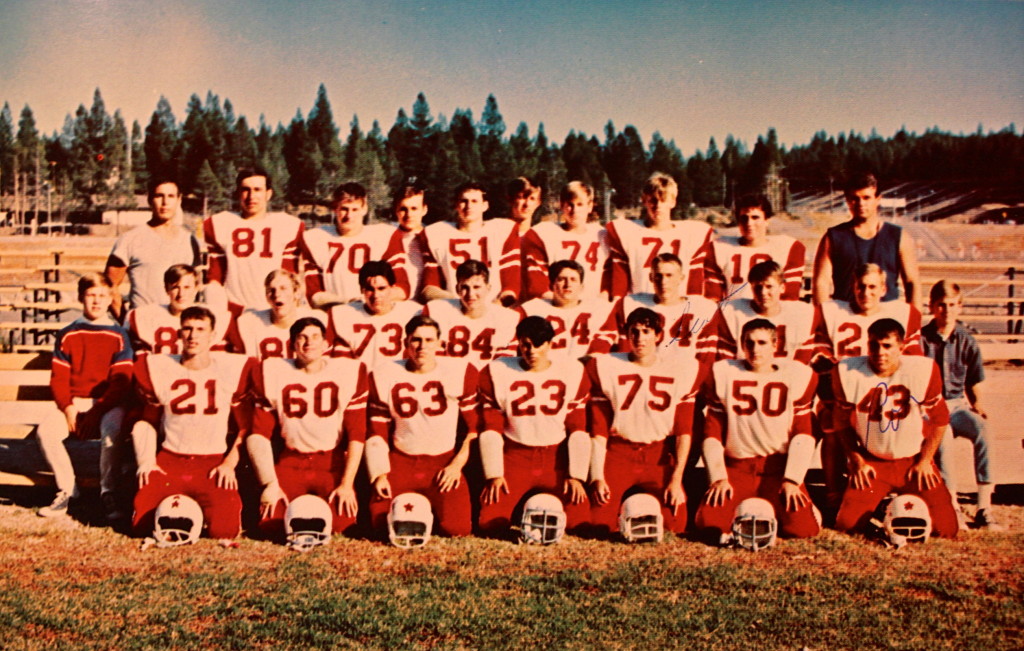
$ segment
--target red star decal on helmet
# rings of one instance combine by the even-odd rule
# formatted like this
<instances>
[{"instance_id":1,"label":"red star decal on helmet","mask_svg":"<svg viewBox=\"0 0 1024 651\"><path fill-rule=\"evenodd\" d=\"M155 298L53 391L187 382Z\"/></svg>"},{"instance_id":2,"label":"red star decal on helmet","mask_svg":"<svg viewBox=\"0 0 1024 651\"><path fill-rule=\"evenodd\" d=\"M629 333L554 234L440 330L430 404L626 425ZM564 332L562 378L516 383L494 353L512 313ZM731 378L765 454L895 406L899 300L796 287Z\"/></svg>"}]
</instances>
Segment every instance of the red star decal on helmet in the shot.
<instances>
[{"instance_id":1,"label":"red star decal on helmet","mask_svg":"<svg viewBox=\"0 0 1024 651\"><path fill-rule=\"evenodd\" d=\"M412 512L414 509L414 505L411 503L407 503L403 505L405 512Z\"/></svg>"},{"instance_id":2,"label":"red star decal on helmet","mask_svg":"<svg viewBox=\"0 0 1024 651\"><path fill-rule=\"evenodd\" d=\"M904 504L904 510L909 511L910 511L914 510L915 506L914 502L909 501Z\"/></svg>"},{"instance_id":3,"label":"red star decal on helmet","mask_svg":"<svg viewBox=\"0 0 1024 651\"><path fill-rule=\"evenodd\" d=\"M171 506L173 508L178 508L179 506L179 497L178 499L177 497L173 499Z\"/></svg>"}]
</instances>

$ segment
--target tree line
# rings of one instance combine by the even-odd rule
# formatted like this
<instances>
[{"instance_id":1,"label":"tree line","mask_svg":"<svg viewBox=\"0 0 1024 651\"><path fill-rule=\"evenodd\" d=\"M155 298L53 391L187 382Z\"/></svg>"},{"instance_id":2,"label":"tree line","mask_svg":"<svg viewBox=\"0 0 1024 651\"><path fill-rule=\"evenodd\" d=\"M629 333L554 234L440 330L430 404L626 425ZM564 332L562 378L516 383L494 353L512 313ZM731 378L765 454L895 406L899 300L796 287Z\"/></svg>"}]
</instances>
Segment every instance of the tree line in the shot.
<instances>
[{"instance_id":1,"label":"tree line","mask_svg":"<svg viewBox=\"0 0 1024 651\"><path fill-rule=\"evenodd\" d=\"M816 132L809 143L787 149L779 144L775 128L758 137L752 149L729 134L721 150L713 136L705 149L686 158L675 143L655 131L646 145L636 127L606 124L602 138L571 130L561 144L550 141L541 122L534 132L522 121L510 135L494 95L488 95L478 121L470 109L456 109L450 118L433 114L424 93L419 93L409 112L401 108L386 134L376 119L367 131L354 115L345 134L336 124L325 87L321 84L309 113L298 112L289 124L268 125L261 115L255 126L211 91L204 99L192 94L180 123L167 99L161 97L147 125L127 125L119 109L110 115L98 88L89 109L81 104L60 130L48 135L39 132L31 108L26 104L16 121L7 102L0 113L0 195L4 207L25 210L46 196L57 201L54 210L94 210L132 206L152 176L170 174L179 179L183 192L207 212L229 207L236 170L261 165L274 176L277 208L305 209L324 201L338 183L354 179L366 185L377 211L386 211L392 191L413 179L427 186L431 216L438 219L449 213L454 188L468 180L480 180L492 186L492 213L505 212L503 185L519 175L531 176L544 188L549 207L553 207L559 188L571 179L593 184L599 205L607 198L615 209L638 206L642 181L655 170L671 174L682 188L678 211L691 206L728 206L738 194L765 189L772 178L783 178L791 188L824 188L855 171L873 171L887 182L963 180L1019 184L1024 178L1024 139L1012 125L998 132L953 135L936 127L920 135L903 129L885 139L872 130L871 134Z\"/></svg>"}]
</instances>

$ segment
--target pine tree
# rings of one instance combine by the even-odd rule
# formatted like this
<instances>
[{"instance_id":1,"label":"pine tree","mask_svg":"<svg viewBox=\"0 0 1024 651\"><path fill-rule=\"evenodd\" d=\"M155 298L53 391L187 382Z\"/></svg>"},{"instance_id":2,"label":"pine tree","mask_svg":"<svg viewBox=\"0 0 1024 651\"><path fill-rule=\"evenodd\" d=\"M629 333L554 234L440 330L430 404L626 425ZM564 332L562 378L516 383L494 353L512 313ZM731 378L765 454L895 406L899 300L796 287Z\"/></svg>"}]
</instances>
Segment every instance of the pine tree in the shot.
<instances>
[{"instance_id":1,"label":"pine tree","mask_svg":"<svg viewBox=\"0 0 1024 651\"><path fill-rule=\"evenodd\" d=\"M289 176L289 181L286 187L288 201L293 204L311 204L317 202L317 183L320 175L321 157L319 149L308 133L301 112L297 112L285 134L283 152Z\"/></svg>"},{"instance_id":2,"label":"pine tree","mask_svg":"<svg viewBox=\"0 0 1024 651\"><path fill-rule=\"evenodd\" d=\"M132 194L138 194L145 193L149 178L147 171L144 144L143 132L140 124L137 120L133 120L131 135L132 170L135 181L132 190Z\"/></svg>"},{"instance_id":3,"label":"pine tree","mask_svg":"<svg viewBox=\"0 0 1024 651\"><path fill-rule=\"evenodd\" d=\"M15 153L15 143L13 127L13 119L9 104L5 102L3 108L0 112L0 197L13 190L13 180Z\"/></svg>"},{"instance_id":4,"label":"pine tree","mask_svg":"<svg viewBox=\"0 0 1024 651\"><path fill-rule=\"evenodd\" d=\"M320 154L321 162L321 174L317 186L317 191L320 196L328 196L341 180L340 176L344 167L343 158L343 149L339 140L339 130L334 121L332 111L325 86L321 83L318 90L316 99L306 121L306 128L310 138L315 142Z\"/></svg>"},{"instance_id":5,"label":"pine tree","mask_svg":"<svg viewBox=\"0 0 1024 651\"><path fill-rule=\"evenodd\" d=\"M145 132L144 150L146 170L149 178L168 175L176 176L177 170L175 155L179 151L178 132L178 126L169 102L165 97L161 96Z\"/></svg>"},{"instance_id":6,"label":"pine tree","mask_svg":"<svg viewBox=\"0 0 1024 651\"><path fill-rule=\"evenodd\" d=\"M466 179L480 179L483 175L483 166L481 161L476 129L473 119L472 111L468 109L455 109L449 128L449 133L456 151L458 163L458 170L461 176Z\"/></svg>"},{"instance_id":7,"label":"pine tree","mask_svg":"<svg viewBox=\"0 0 1024 651\"><path fill-rule=\"evenodd\" d=\"M503 138L506 126L493 93L487 97L479 125L478 145L483 175L483 181L495 187L504 187L506 182L517 176L516 171L512 169L511 158ZM498 193L492 193L491 204L494 211ZM501 207L494 212L502 213ZM501 199L505 201L502 194Z\"/></svg>"}]
</instances>

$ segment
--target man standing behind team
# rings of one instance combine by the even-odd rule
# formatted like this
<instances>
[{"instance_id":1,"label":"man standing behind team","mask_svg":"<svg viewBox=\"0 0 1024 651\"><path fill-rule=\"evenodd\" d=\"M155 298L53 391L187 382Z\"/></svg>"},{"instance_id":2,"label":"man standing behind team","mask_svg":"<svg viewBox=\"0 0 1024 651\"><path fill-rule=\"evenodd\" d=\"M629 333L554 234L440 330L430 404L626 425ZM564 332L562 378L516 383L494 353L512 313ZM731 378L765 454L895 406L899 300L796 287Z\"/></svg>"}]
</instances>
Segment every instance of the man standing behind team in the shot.
<instances>
[{"instance_id":1,"label":"man standing behind team","mask_svg":"<svg viewBox=\"0 0 1024 651\"><path fill-rule=\"evenodd\" d=\"M278 268L297 272L298 250L304 228L302 221L295 217L279 212L268 213L268 207L273 196L270 175L259 167L240 170L236 178L236 194L239 204L240 214L225 211L211 216L203 222L204 236L209 253L208 281L211 286L222 285L232 306L232 313L239 314L243 308L260 309L264 304L264 296L260 289L267 275Z\"/></svg>"},{"instance_id":2,"label":"man standing behind team","mask_svg":"<svg viewBox=\"0 0 1024 651\"><path fill-rule=\"evenodd\" d=\"M144 305L163 302L165 295L162 280L165 270L176 264L198 265L200 257L199 242L178 220L181 197L178 182L168 176L157 176L148 184L148 199L152 214L148 222L125 233L117 239L106 263L104 274L114 288L112 306L113 313L119 318L124 314L123 301L119 287L126 274L130 280L129 308L137 308Z\"/></svg>"}]
</instances>

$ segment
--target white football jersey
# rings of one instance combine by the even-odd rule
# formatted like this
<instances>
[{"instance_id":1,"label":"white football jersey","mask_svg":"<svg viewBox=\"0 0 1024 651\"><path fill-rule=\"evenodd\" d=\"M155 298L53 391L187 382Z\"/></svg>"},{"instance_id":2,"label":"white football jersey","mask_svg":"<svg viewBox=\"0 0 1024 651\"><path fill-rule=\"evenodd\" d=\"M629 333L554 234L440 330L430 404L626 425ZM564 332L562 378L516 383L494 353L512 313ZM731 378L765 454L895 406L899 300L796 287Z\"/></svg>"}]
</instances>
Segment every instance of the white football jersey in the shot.
<instances>
[{"instance_id":1,"label":"white football jersey","mask_svg":"<svg viewBox=\"0 0 1024 651\"><path fill-rule=\"evenodd\" d=\"M136 377L140 392L150 407L162 407L160 422L164 438L161 448L181 455L205 455L226 454L228 422L233 408L239 406L248 396L251 362L246 356L223 352L211 352L211 365L199 370L190 370L183 366L178 355L145 355L136 363Z\"/></svg>"},{"instance_id":2,"label":"white football jersey","mask_svg":"<svg viewBox=\"0 0 1024 651\"><path fill-rule=\"evenodd\" d=\"M293 359L270 358L261 362L253 380L258 408L276 415L284 443L289 449L302 453L322 452L336 449L340 443L343 426L349 441L365 441L367 412L368 376L365 364L357 360L345 358L324 358L327 364L317 373L308 373L297 366ZM256 433L270 438L273 432L273 418L267 419L258 410L254 428Z\"/></svg>"},{"instance_id":3,"label":"white football jersey","mask_svg":"<svg viewBox=\"0 0 1024 651\"><path fill-rule=\"evenodd\" d=\"M920 343L921 315L917 309L901 300L885 301L881 303L877 312L869 316L856 313L847 301L830 300L823 303L818 307L817 328L815 335L815 351L838 360L865 355L868 353L868 329L874 322L886 318L894 319L905 328L904 347L904 355L923 355Z\"/></svg>"},{"instance_id":4,"label":"white football jersey","mask_svg":"<svg viewBox=\"0 0 1024 651\"><path fill-rule=\"evenodd\" d=\"M769 317L758 314L754 309L752 299L731 299L720 304L720 318L717 322L716 335L716 355L718 359L745 359L746 355L739 342L743 326L748 322L757 318L764 318L776 326L777 341L775 357L793 359L808 365L814 353L815 309L812 305L799 301L782 301L779 314Z\"/></svg>"},{"instance_id":5,"label":"white football jersey","mask_svg":"<svg viewBox=\"0 0 1024 651\"><path fill-rule=\"evenodd\" d=\"M719 300L723 299L754 298L748 280L748 276L752 267L763 262L774 261L783 269L784 300L799 300L805 266L806 248L802 243L787 235L771 235L764 246L744 246L738 236L720 236L713 242L714 262L708 276L709 296Z\"/></svg>"},{"instance_id":6,"label":"white football jersey","mask_svg":"<svg viewBox=\"0 0 1024 651\"><path fill-rule=\"evenodd\" d=\"M774 365L774 370L766 373L753 372L743 360L720 360L713 365L711 386L705 437L723 441L726 457L737 459L760 457L787 452L790 438L798 434L811 435L811 406L817 384L817 376L808 365L780 358Z\"/></svg>"},{"instance_id":7,"label":"white football jersey","mask_svg":"<svg viewBox=\"0 0 1024 651\"><path fill-rule=\"evenodd\" d=\"M691 434L695 400L703 378L702 366L694 359L681 356L660 356L654 365L645 367L630 361L628 353L613 353L594 356L588 363L588 373L592 386L591 409L591 436L616 436L635 443L650 443L663 440L671 435Z\"/></svg>"},{"instance_id":8,"label":"white football jersey","mask_svg":"<svg viewBox=\"0 0 1024 651\"><path fill-rule=\"evenodd\" d=\"M476 433L478 417L476 409L477 403L478 375L476 368L465 360L439 357L435 369L424 373L408 371L405 361L386 362L376 367L371 375L371 399L370 404L371 436L380 436L390 443L392 448L406 454L438 456L455 450L460 415L467 432Z\"/></svg>"},{"instance_id":9,"label":"white football jersey","mask_svg":"<svg viewBox=\"0 0 1024 651\"><path fill-rule=\"evenodd\" d=\"M948 425L949 413L942 395L942 380L937 365L928 357L902 355L898 369L891 377L880 377L873 371L866 356L844 359L833 370L833 384L838 406L836 417L850 413L850 422L867 451L876 457L884 459L901 459L911 457L919 453L922 445L925 420L933 427Z\"/></svg>"},{"instance_id":10,"label":"white football jersey","mask_svg":"<svg viewBox=\"0 0 1024 651\"><path fill-rule=\"evenodd\" d=\"M167 304L154 304L150 303L131 310L127 316L126 321L136 353L144 350L158 354L180 354L180 347L178 333L181 324L180 315L172 315ZM213 310L215 321L214 333L215 349L220 349L225 345L224 339L230 327L233 318L230 312Z\"/></svg>"},{"instance_id":11,"label":"white football jersey","mask_svg":"<svg viewBox=\"0 0 1024 651\"><path fill-rule=\"evenodd\" d=\"M641 220L616 219L607 224L611 278L610 290L613 297L621 297L630 293L652 293L654 289L649 277L652 263L655 257L662 253L674 253L683 263L688 277L680 293L705 296L705 277L704 269L707 258L711 254L712 229L707 223L694 220L672 220L670 229L656 230L646 227Z\"/></svg>"},{"instance_id":12,"label":"white football jersey","mask_svg":"<svg viewBox=\"0 0 1024 651\"><path fill-rule=\"evenodd\" d=\"M456 270L463 263L471 259L481 262L487 266L490 273L491 301L503 291L509 290L519 296L521 289L521 253L518 223L504 217L484 221L478 230L471 232L460 231L454 224L445 221L437 222L425 227L424 234L430 256L424 271L424 284L437 286L448 291L455 292L456 284Z\"/></svg>"},{"instance_id":13,"label":"white football jersey","mask_svg":"<svg viewBox=\"0 0 1024 651\"><path fill-rule=\"evenodd\" d=\"M235 346L238 351L261 360L274 357L294 358L294 352L291 347L289 327L281 327L272 323L272 313L269 308L264 310L248 310L237 318L237 339ZM312 316L328 326L328 316L325 312L306 307L298 307L295 319Z\"/></svg>"},{"instance_id":14,"label":"white football jersey","mask_svg":"<svg viewBox=\"0 0 1024 651\"><path fill-rule=\"evenodd\" d=\"M431 301L424 307L423 313L436 320L440 324L444 354L450 357L464 358L476 364L499 357L516 355L516 341L515 330L522 317L522 312L493 304L488 305L487 310L481 318L470 318L461 311L461 302L456 299L441 299Z\"/></svg>"},{"instance_id":15,"label":"white football jersey","mask_svg":"<svg viewBox=\"0 0 1024 651\"><path fill-rule=\"evenodd\" d=\"M421 311L421 305L412 301L402 301L395 303L393 309L386 314L374 315L367 311L363 301L333 306L329 313L330 329L335 341L333 355L350 357L362 360L371 369L384 362L404 358L405 325Z\"/></svg>"},{"instance_id":16,"label":"white football jersey","mask_svg":"<svg viewBox=\"0 0 1024 651\"><path fill-rule=\"evenodd\" d=\"M245 219L235 213L225 211L208 217L203 224L204 235L209 253L208 280L220 282L224 286L229 301L247 308L256 309L266 305L264 283L267 276L278 268L297 272L298 247L305 227L301 220L285 213L269 212L260 220Z\"/></svg>"},{"instance_id":17,"label":"white football jersey","mask_svg":"<svg viewBox=\"0 0 1024 651\"><path fill-rule=\"evenodd\" d=\"M714 336L718 306L715 302L701 296L686 296L681 302L670 305L658 303L653 293L630 294L616 302L613 313L618 333L618 351L627 352L631 349L625 331L625 324L630 313L641 307L648 308L663 316L665 320L665 334L659 352L672 355L681 355L693 358L710 358L714 352Z\"/></svg>"},{"instance_id":18,"label":"white football jersey","mask_svg":"<svg viewBox=\"0 0 1024 651\"><path fill-rule=\"evenodd\" d=\"M359 270L369 261L386 261L391 265L396 277L395 285L408 293L409 289L404 250L401 241L401 233L393 224L366 224L358 234L345 236L339 234L336 226L332 225L305 231L302 241L302 253L306 266L305 276L307 295L310 299L321 290L335 295L345 302L357 300L362 296L359 284Z\"/></svg>"},{"instance_id":19,"label":"white football jersey","mask_svg":"<svg viewBox=\"0 0 1024 651\"><path fill-rule=\"evenodd\" d=\"M480 378L480 400L484 431L500 432L511 441L528 446L548 446L558 444L574 431L587 431L585 405L590 388L582 363L569 360L553 363L543 371L536 372L525 370L520 357L497 359L487 364Z\"/></svg>"},{"instance_id":20,"label":"white football jersey","mask_svg":"<svg viewBox=\"0 0 1024 651\"><path fill-rule=\"evenodd\" d=\"M602 331L608 324L613 304L600 299L584 300L572 307L557 307L548 299L537 298L526 302L520 307L527 316L539 316L546 319L555 330L551 351L552 359L577 359L594 352L608 352L608 341L614 341L618 334L613 331Z\"/></svg>"},{"instance_id":21,"label":"white football jersey","mask_svg":"<svg viewBox=\"0 0 1024 651\"><path fill-rule=\"evenodd\" d=\"M529 288L523 288L528 296L535 297L543 295L550 287L548 273L550 265L560 260L571 260L580 264L584 270L582 295L584 299L596 299L600 297L604 270L608 255L607 231L596 223L588 223L584 232L580 233L567 231L562 225L554 222L541 222L532 228L523 238L522 248L523 264L526 265Z\"/></svg>"},{"instance_id":22,"label":"white football jersey","mask_svg":"<svg viewBox=\"0 0 1024 651\"><path fill-rule=\"evenodd\" d=\"M410 292L409 299L420 301L423 289L424 271L428 256L426 239L422 236L422 230L418 232L408 232L398 229L400 241L406 262L405 269Z\"/></svg>"}]
</instances>

